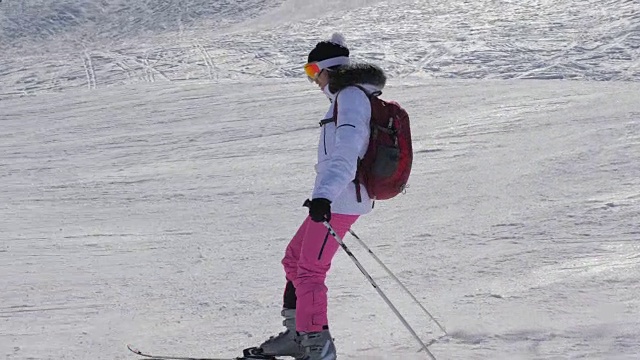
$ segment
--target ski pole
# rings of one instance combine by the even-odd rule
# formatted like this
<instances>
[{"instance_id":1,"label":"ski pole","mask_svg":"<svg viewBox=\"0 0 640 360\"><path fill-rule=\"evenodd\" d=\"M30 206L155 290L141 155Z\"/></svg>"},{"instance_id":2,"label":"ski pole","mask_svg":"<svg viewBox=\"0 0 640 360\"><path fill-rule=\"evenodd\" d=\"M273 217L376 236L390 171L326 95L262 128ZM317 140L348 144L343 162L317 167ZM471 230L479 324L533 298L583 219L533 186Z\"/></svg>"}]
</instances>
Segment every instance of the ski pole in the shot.
<instances>
[{"instance_id":1,"label":"ski pole","mask_svg":"<svg viewBox=\"0 0 640 360\"><path fill-rule=\"evenodd\" d=\"M365 269L346 245L341 238L334 230L328 221L324 221L323 223L330 233L348 255L378 293L411 334L425 351L428 356L433 360L437 360L425 344L410 325L400 313L385 294L378 286L375 281Z\"/></svg>"},{"instance_id":2,"label":"ski pole","mask_svg":"<svg viewBox=\"0 0 640 360\"><path fill-rule=\"evenodd\" d=\"M431 318L444 334L447 335L447 331L421 303L395 275L373 252L355 233L354 231L350 229L349 232L360 244L385 270L401 287L413 300L424 312L427 316Z\"/></svg>"}]
</instances>

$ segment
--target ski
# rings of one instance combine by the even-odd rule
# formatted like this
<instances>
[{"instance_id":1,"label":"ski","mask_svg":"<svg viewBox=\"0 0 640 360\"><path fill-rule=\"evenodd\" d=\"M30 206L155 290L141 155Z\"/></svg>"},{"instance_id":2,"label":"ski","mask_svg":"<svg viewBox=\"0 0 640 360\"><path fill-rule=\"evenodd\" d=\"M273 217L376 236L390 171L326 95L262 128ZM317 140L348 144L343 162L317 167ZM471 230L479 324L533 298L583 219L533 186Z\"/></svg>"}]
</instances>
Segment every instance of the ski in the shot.
<instances>
[{"instance_id":1,"label":"ski","mask_svg":"<svg viewBox=\"0 0 640 360\"><path fill-rule=\"evenodd\" d=\"M244 352L245 355L240 357L223 358L201 357L176 356L166 355L158 355L146 353L139 350L135 348L131 345L127 345L128 350L139 356L152 360L282 360L275 357L270 356L266 356L255 353L254 348L245 349Z\"/></svg>"}]
</instances>

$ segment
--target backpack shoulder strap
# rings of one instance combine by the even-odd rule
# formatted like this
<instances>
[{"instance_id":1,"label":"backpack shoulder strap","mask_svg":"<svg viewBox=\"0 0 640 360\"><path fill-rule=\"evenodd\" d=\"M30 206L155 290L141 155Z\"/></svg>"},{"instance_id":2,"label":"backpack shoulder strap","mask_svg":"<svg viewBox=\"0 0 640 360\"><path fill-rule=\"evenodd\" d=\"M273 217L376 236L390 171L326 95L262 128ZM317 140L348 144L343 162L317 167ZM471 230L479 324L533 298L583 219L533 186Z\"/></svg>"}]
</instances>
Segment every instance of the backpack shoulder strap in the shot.
<instances>
[{"instance_id":1,"label":"backpack shoulder strap","mask_svg":"<svg viewBox=\"0 0 640 360\"><path fill-rule=\"evenodd\" d=\"M358 164L355 178L352 182L355 184L356 194L356 198L358 203L362 202L361 185L359 179L360 165L362 159L358 158ZM335 95L333 114L333 118L325 119L320 122L321 126L323 126L328 123L333 122L337 124L338 108L338 96L341 90ZM352 85L364 92L367 97L370 101L375 97L377 97L383 93L379 90L372 93L369 93L363 86L359 85Z\"/></svg>"},{"instance_id":2,"label":"backpack shoulder strap","mask_svg":"<svg viewBox=\"0 0 640 360\"><path fill-rule=\"evenodd\" d=\"M374 97L379 97L382 93L382 91L378 90L375 91L370 93L362 86L360 85L353 85L358 88L366 94L369 99L373 98Z\"/></svg>"},{"instance_id":3,"label":"backpack shoulder strap","mask_svg":"<svg viewBox=\"0 0 640 360\"><path fill-rule=\"evenodd\" d=\"M338 101L337 103L338 96L341 90L337 92L334 100L333 117L331 118L324 119L320 121L320 126L323 126L327 124L332 122L337 123L338 105ZM378 90L371 93L368 92L363 86L359 85L352 85L355 87L359 89L365 93L365 94L369 99L370 100L381 95L382 91Z\"/></svg>"}]
</instances>

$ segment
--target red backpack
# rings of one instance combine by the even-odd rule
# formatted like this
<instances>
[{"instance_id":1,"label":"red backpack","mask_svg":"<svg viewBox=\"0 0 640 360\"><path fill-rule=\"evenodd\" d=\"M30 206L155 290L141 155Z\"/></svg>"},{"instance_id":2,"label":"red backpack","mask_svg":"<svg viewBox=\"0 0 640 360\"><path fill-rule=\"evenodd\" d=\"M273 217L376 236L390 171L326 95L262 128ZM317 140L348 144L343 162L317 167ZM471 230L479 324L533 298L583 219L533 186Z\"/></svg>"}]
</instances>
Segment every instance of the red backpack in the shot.
<instances>
[{"instance_id":1,"label":"red backpack","mask_svg":"<svg viewBox=\"0 0 640 360\"><path fill-rule=\"evenodd\" d=\"M359 159L355 182L359 202L361 201L360 184L364 185L370 198L374 200L384 200L392 198L405 190L411 169L413 156L409 117L406 111L397 103L393 101L385 101L379 98L380 90L370 95L362 86L356 86L369 97L371 105L370 136L368 148L364 157ZM336 96L336 103L334 107L333 121L337 122L338 105Z\"/></svg>"}]
</instances>

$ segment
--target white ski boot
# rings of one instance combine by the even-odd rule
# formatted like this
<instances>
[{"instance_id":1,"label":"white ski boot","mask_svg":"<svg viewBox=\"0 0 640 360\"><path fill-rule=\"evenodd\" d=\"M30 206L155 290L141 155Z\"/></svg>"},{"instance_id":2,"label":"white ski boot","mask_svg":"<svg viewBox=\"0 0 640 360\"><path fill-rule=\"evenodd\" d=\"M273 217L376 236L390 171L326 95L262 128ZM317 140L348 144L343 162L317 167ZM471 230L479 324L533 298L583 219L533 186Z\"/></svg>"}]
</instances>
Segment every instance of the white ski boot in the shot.
<instances>
[{"instance_id":1,"label":"white ski boot","mask_svg":"<svg viewBox=\"0 0 640 360\"><path fill-rule=\"evenodd\" d=\"M306 359L304 348L301 346L299 337L296 331L295 309L283 309L281 313L284 318L283 324L286 328L285 331L271 337L259 346L263 355L276 356L288 356L293 357L297 360Z\"/></svg>"},{"instance_id":2,"label":"white ski boot","mask_svg":"<svg viewBox=\"0 0 640 360\"><path fill-rule=\"evenodd\" d=\"M300 341L305 353L303 360L334 360L337 358L336 349L332 338L328 330L325 330L318 332L300 333Z\"/></svg>"}]
</instances>

